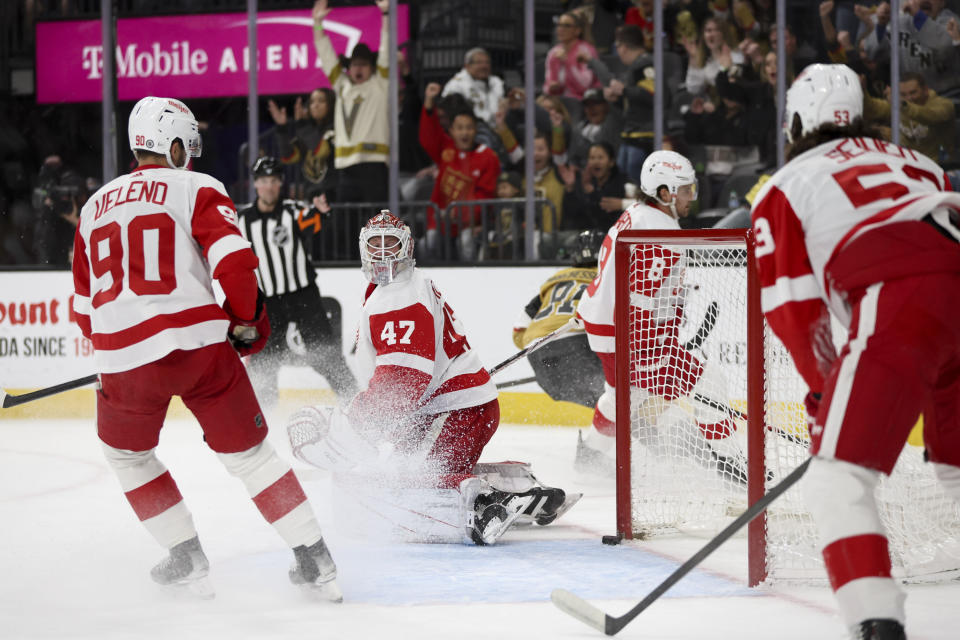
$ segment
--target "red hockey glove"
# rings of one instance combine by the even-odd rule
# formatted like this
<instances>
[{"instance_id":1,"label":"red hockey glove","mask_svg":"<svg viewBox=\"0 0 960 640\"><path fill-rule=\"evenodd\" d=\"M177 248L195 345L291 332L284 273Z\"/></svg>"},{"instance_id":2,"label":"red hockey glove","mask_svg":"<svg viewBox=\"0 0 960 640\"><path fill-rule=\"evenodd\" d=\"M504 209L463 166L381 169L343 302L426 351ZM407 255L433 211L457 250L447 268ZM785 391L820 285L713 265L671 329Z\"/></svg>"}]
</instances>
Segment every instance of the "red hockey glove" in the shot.
<instances>
[{"instance_id":1,"label":"red hockey glove","mask_svg":"<svg viewBox=\"0 0 960 640\"><path fill-rule=\"evenodd\" d=\"M229 301L225 301L224 310L230 318L230 324L228 330L228 338L235 349L241 356L253 355L261 350L265 345L270 334L270 325L265 306L263 293L258 290L255 315L252 320L243 320L235 316L230 308Z\"/></svg>"},{"instance_id":2,"label":"red hockey glove","mask_svg":"<svg viewBox=\"0 0 960 640\"><path fill-rule=\"evenodd\" d=\"M816 416L819 410L819 404L822 397L820 393L808 392L804 399L804 404L806 411L806 416L808 432L812 431L812 428L815 422Z\"/></svg>"}]
</instances>

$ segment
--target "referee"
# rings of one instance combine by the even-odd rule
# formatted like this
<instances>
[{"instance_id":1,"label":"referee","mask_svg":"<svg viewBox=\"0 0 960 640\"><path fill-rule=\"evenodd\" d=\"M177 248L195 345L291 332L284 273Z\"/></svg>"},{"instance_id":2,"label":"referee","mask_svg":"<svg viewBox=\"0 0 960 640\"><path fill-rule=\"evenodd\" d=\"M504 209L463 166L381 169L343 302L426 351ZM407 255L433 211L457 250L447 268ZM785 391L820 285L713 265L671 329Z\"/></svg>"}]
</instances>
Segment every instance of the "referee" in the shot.
<instances>
[{"instance_id":1,"label":"referee","mask_svg":"<svg viewBox=\"0 0 960 640\"><path fill-rule=\"evenodd\" d=\"M287 359L308 364L324 377L342 402L353 396L357 389L356 382L344 359L340 335L335 335L322 304L315 270L310 262L307 246L311 236L320 230L320 211L301 202L280 198L283 182L283 166L273 157L260 157L252 168L257 197L255 203L238 211L238 223L242 234L250 243L259 260L257 276L265 301L272 334L263 350L251 357L249 364L251 378L262 403L272 405L276 403L278 394L277 375L280 367Z\"/></svg>"}]
</instances>

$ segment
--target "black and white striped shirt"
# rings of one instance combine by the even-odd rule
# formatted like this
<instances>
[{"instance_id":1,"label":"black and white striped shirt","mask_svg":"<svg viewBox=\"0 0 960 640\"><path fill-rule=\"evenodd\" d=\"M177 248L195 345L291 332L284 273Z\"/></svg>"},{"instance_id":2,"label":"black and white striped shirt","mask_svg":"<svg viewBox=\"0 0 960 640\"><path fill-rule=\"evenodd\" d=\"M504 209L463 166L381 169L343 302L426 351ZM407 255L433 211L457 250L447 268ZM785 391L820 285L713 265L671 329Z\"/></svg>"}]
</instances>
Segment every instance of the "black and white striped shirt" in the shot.
<instances>
[{"instance_id":1,"label":"black and white striped shirt","mask_svg":"<svg viewBox=\"0 0 960 640\"><path fill-rule=\"evenodd\" d=\"M288 199L280 201L272 212L263 213L253 204L238 209L238 225L244 238L249 241L260 262L256 272L259 286L267 297L293 292L308 287L315 286L316 273L310 262L305 240L319 229L319 213L310 209L306 203Z\"/></svg>"}]
</instances>

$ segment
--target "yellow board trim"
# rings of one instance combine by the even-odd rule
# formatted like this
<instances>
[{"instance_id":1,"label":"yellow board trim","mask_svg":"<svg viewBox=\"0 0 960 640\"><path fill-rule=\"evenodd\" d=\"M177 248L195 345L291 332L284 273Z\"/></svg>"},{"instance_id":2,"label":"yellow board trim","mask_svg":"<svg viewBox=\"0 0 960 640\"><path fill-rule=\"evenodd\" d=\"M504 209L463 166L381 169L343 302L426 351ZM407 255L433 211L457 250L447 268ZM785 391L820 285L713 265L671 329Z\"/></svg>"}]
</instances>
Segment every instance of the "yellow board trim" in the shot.
<instances>
[{"instance_id":1,"label":"yellow board trim","mask_svg":"<svg viewBox=\"0 0 960 640\"><path fill-rule=\"evenodd\" d=\"M519 392L504 392L499 395L502 422L512 424L536 424L556 426L587 426L591 424L593 410L573 403L552 401L545 393ZM94 389L77 389L15 407L0 410L0 419L57 419L70 418L93 419L96 415ZM301 406L311 404L334 404L335 396L330 389L281 389L279 403L280 413L289 413ZM190 414L179 398L174 398L170 405L167 416L172 419L189 418ZM7 390L12 394L26 393L31 390Z\"/></svg>"}]
</instances>

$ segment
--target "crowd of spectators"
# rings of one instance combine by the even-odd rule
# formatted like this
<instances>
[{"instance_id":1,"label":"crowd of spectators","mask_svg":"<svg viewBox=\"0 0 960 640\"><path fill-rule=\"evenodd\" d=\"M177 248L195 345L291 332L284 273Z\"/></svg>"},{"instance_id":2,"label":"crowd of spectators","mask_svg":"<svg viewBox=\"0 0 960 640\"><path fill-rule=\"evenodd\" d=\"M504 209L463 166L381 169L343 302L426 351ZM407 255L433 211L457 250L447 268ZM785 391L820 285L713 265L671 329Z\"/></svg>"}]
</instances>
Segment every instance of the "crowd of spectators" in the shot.
<instances>
[{"instance_id":1,"label":"crowd of spectators","mask_svg":"<svg viewBox=\"0 0 960 640\"><path fill-rule=\"evenodd\" d=\"M536 223L533 233L535 258L562 260L576 235L585 228L606 230L636 197L642 160L654 149L654 80L661 73L665 111L664 145L691 157L701 179L699 211L690 224L705 227L745 202L750 181L777 165L776 83L777 79L776 30L773 0L665 0L663 69L654 68L653 0L569 0L555 17L552 42L538 42L533 158ZM413 224L423 258L487 260L523 258L524 226L525 91L500 77L519 77L515 70L494 68L490 51L474 46L463 55L463 67L442 83L425 82L408 49L400 48L400 164L402 215ZM901 15L892 15L889 2L830 0L818 3L789 3L784 46L787 84L809 63L843 62L859 73L865 93L865 118L890 127L891 98L900 100L899 140L953 169L957 166L957 118L960 111L960 0L901 0ZM321 0L314 5L315 48L334 89L318 88L307 96L276 96L267 102L269 151L295 172L291 194L306 200L324 193L336 215L366 216L370 211L348 208L360 202L378 206L387 201L387 45L374 52L360 43L347 58L338 59L322 27L330 8ZM6 231L0 261L10 263L48 255L37 244L56 245L56 240L36 240L61 235L71 221L63 203L42 226L20 203L4 205ZM891 21L899 23L900 87L890 89ZM383 15L381 42L387 43L387 0L375 0ZM25 235L23 220L35 223L19 243L10 241L11 230ZM321 253L317 259L353 257ZM29 235L34 247L17 246Z\"/></svg>"}]
</instances>

